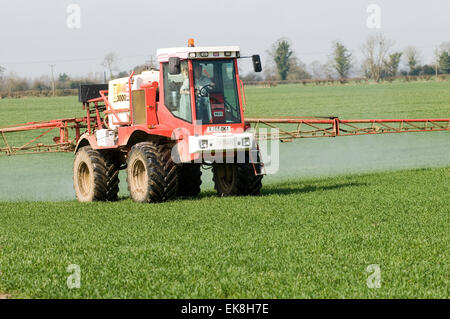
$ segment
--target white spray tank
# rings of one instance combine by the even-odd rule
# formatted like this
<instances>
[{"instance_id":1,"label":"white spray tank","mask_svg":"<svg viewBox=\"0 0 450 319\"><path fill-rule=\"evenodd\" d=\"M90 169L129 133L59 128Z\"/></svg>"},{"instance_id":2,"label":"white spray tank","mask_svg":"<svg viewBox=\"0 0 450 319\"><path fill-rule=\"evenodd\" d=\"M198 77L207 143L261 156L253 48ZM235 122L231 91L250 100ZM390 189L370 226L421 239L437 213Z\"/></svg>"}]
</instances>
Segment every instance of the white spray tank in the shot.
<instances>
[{"instance_id":1,"label":"white spray tank","mask_svg":"<svg viewBox=\"0 0 450 319\"><path fill-rule=\"evenodd\" d=\"M125 78L121 78L109 81L108 92L108 100L110 105L112 109L117 110L121 110L120 112L116 112L117 117L113 114L108 114L108 125L110 129L114 129L119 126L121 126L120 122L130 122L129 101L129 93L128 83L129 77ZM138 75L133 76L132 90L136 90L140 88L143 83L159 82L159 71L152 70L150 71L145 71Z\"/></svg>"}]
</instances>

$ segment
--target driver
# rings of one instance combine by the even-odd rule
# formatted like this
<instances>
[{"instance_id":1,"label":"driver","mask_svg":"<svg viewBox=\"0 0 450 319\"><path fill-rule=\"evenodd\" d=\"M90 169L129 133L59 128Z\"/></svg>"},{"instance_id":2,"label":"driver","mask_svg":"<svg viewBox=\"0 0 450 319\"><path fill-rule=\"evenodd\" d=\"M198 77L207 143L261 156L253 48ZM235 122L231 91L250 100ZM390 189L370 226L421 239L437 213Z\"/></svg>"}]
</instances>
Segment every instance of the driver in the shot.
<instances>
[{"instance_id":1,"label":"driver","mask_svg":"<svg viewBox=\"0 0 450 319\"><path fill-rule=\"evenodd\" d=\"M216 85L204 74L202 64L201 66L199 62L194 65L194 75L196 102L197 120L202 120L200 121L208 123L212 120L209 96L201 96L201 89L206 86L206 88L202 90L202 94L205 90L208 90L208 86L214 87Z\"/></svg>"}]
</instances>

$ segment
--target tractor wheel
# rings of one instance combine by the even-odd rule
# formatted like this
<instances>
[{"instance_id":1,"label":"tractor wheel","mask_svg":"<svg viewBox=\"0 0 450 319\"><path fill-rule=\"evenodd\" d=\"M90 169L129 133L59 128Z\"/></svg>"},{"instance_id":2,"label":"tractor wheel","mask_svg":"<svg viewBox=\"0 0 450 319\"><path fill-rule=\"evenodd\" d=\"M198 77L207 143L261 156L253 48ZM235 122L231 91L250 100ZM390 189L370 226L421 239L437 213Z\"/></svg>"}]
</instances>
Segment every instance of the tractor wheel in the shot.
<instances>
[{"instance_id":1,"label":"tractor wheel","mask_svg":"<svg viewBox=\"0 0 450 319\"><path fill-rule=\"evenodd\" d=\"M137 202L163 202L174 198L178 188L178 180L177 167L171 157L171 147L165 144L160 144L153 142L141 142L133 146L129 154L127 162L127 179L129 192L132 199Z\"/></svg>"},{"instance_id":2,"label":"tractor wheel","mask_svg":"<svg viewBox=\"0 0 450 319\"><path fill-rule=\"evenodd\" d=\"M200 192L200 187L202 182L201 177L202 174L201 169L201 164L195 164L188 163L186 164L182 164L179 168L178 172L179 176L177 196L197 196Z\"/></svg>"},{"instance_id":3,"label":"tractor wheel","mask_svg":"<svg viewBox=\"0 0 450 319\"><path fill-rule=\"evenodd\" d=\"M77 151L74 162L74 172L73 176L74 182L74 187L77 199L81 202L104 201L115 201L118 199L119 183L119 165L116 156L112 153L101 152L93 149L89 146L84 146Z\"/></svg>"},{"instance_id":4,"label":"tractor wheel","mask_svg":"<svg viewBox=\"0 0 450 319\"><path fill-rule=\"evenodd\" d=\"M255 175L252 164L215 164L213 167L213 179L216 190L219 196L259 195L262 185L262 175Z\"/></svg>"}]
</instances>

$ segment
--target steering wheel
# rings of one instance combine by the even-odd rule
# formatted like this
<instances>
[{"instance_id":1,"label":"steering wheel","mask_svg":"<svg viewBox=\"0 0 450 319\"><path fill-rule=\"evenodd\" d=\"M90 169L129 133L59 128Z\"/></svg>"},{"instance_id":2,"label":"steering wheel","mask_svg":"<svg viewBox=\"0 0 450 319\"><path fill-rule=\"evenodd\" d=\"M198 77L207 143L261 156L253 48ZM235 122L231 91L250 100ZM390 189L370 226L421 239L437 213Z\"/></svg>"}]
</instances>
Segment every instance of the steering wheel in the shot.
<instances>
[{"instance_id":1,"label":"steering wheel","mask_svg":"<svg viewBox=\"0 0 450 319\"><path fill-rule=\"evenodd\" d=\"M213 86L209 84L206 85L202 87L198 90L198 95L202 97L208 97L210 92L211 91L213 90Z\"/></svg>"}]
</instances>

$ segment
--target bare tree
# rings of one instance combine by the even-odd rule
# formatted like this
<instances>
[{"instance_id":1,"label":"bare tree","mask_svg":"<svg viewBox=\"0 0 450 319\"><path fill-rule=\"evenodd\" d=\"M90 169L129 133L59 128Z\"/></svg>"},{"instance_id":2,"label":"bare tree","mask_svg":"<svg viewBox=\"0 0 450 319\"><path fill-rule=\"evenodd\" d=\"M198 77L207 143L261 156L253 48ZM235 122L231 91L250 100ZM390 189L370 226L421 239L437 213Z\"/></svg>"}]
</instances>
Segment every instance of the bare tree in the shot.
<instances>
[{"instance_id":1,"label":"bare tree","mask_svg":"<svg viewBox=\"0 0 450 319\"><path fill-rule=\"evenodd\" d=\"M421 61L421 54L418 48L414 46L409 46L404 50L404 54L407 61L407 63L409 70L409 75L418 75L420 68L419 68Z\"/></svg>"},{"instance_id":2,"label":"bare tree","mask_svg":"<svg viewBox=\"0 0 450 319\"><path fill-rule=\"evenodd\" d=\"M13 73L9 73L6 77L5 79L6 89L7 90L9 95L16 91L23 91L27 90L31 87L30 86L27 79L19 77L17 74Z\"/></svg>"},{"instance_id":3,"label":"bare tree","mask_svg":"<svg viewBox=\"0 0 450 319\"><path fill-rule=\"evenodd\" d=\"M370 78L374 79L375 81L379 82L383 74L383 71L386 59L390 50L393 45L393 42L385 37L383 34L375 34L368 37L365 43L362 48L362 53L364 57L363 67L365 75Z\"/></svg>"},{"instance_id":4,"label":"bare tree","mask_svg":"<svg viewBox=\"0 0 450 319\"><path fill-rule=\"evenodd\" d=\"M321 79L325 78L324 70L323 69L323 65L320 61L316 60L315 60L308 65L308 70L312 77L312 79Z\"/></svg>"},{"instance_id":5,"label":"bare tree","mask_svg":"<svg viewBox=\"0 0 450 319\"><path fill-rule=\"evenodd\" d=\"M114 78L113 77L113 71L117 70L117 68L116 64L118 60L117 54L114 52L110 52L105 56L103 62L100 64L104 67L109 71L110 75L110 79Z\"/></svg>"},{"instance_id":6,"label":"bare tree","mask_svg":"<svg viewBox=\"0 0 450 319\"><path fill-rule=\"evenodd\" d=\"M294 56L290 58L290 68L286 79L289 80L298 80L311 79L311 75L307 70L306 66L300 59L295 56Z\"/></svg>"},{"instance_id":7,"label":"bare tree","mask_svg":"<svg viewBox=\"0 0 450 319\"><path fill-rule=\"evenodd\" d=\"M446 42L443 42L440 46L439 48L441 52L444 51L450 52L450 41Z\"/></svg>"},{"instance_id":8,"label":"bare tree","mask_svg":"<svg viewBox=\"0 0 450 319\"><path fill-rule=\"evenodd\" d=\"M44 75L37 78L36 77L32 83L32 87L30 87L34 90L38 90L41 91L46 90L50 90L51 88L51 80L48 75Z\"/></svg>"},{"instance_id":9,"label":"bare tree","mask_svg":"<svg viewBox=\"0 0 450 319\"><path fill-rule=\"evenodd\" d=\"M3 91L5 88L5 82L3 77L3 73L7 70L6 69L0 66L0 91Z\"/></svg>"},{"instance_id":10,"label":"bare tree","mask_svg":"<svg viewBox=\"0 0 450 319\"><path fill-rule=\"evenodd\" d=\"M268 59L264 64L264 72L263 70L265 80L268 81L280 80L279 73L278 75L277 70L275 64L274 64L272 59Z\"/></svg>"}]
</instances>

